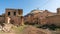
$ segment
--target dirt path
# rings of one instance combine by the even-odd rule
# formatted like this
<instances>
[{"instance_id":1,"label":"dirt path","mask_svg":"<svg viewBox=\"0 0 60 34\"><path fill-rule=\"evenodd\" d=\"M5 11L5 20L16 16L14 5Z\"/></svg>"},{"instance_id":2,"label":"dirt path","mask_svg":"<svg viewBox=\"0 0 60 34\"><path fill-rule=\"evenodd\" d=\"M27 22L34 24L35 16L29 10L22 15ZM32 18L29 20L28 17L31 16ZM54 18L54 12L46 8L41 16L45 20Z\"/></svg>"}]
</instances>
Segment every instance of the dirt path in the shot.
<instances>
[{"instance_id":1,"label":"dirt path","mask_svg":"<svg viewBox=\"0 0 60 34\"><path fill-rule=\"evenodd\" d=\"M27 26L29 27L26 27L22 33L23 34L50 34L52 33L48 30L39 29L31 26Z\"/></svg>"}]
</instances>

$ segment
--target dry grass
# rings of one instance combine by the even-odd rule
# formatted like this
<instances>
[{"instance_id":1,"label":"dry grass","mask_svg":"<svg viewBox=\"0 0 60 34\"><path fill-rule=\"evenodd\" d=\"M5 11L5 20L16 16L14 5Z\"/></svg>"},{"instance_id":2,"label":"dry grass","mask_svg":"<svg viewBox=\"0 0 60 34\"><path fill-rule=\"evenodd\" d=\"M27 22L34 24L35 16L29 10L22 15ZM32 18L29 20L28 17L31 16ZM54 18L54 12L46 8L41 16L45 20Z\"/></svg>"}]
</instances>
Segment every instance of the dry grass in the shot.
<instances>
[{"instance_id":1,"label":"dry grass","mask_svg":"<svg viewBox=\"0 0 60 34\"><path fill-rule=\"evenodd\" d=\"M12 27L10 32L1 32L0 30L0 34L21 34L21 32L26 28L24 27L28 27L25 25L23 26L18 27L14 26Z\"/></svg>"}]
</instances>

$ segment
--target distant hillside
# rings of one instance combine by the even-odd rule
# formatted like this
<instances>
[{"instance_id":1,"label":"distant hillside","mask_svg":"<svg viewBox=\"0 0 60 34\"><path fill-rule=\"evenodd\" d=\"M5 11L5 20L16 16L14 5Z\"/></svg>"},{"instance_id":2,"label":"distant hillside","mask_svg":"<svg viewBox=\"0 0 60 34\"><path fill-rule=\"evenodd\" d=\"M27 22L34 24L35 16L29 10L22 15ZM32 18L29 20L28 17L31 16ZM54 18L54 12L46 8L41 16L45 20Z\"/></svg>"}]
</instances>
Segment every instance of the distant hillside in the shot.
<instances>
[{"instance_id":1,"label":"distant hillside","mask_svg":"<svg viewBox=\"0 0 60 34\"><path fill-rule=\"evenodd\" d=\"M52 16L57 14L55 13L53 13L47 10L32 10L31 12L24 16L24 21L29 23L33 23L37 24L35 23L40 24L40 20L43 19L44 19L48 16Z\"/></svg>"}]
</instances>

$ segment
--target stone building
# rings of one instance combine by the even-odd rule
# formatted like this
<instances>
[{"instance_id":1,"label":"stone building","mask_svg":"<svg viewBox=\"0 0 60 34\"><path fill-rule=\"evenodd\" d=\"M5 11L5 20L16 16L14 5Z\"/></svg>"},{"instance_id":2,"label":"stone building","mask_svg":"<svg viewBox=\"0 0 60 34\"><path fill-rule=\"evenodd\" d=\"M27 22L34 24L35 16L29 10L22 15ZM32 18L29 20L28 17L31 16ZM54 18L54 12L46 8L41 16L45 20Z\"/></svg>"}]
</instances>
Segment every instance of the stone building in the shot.
<instances>
[{"instance_id":1,"label":"stone building","mask_svg":"<svg viewBox=\"0 0 60 34\"><path fill-rule=\"evenodd\" d=\"M22 25L23 21L22 23L23 19L23 15L22 17L23 13L23 9L13 9L7 8L6 10L5 8L5 13L4 14L0 16L0 22L4 21L2 22L6 23L10 23L16 25Z\"/></svg>"}]
</instances>

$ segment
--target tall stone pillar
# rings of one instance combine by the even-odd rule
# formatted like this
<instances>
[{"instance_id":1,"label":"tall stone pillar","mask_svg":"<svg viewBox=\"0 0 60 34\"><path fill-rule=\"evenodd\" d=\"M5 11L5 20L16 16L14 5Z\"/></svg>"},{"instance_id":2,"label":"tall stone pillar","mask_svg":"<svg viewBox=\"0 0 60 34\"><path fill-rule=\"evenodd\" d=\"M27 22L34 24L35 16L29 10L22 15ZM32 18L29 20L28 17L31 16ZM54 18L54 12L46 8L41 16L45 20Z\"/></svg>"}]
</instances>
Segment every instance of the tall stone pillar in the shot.
<instances>
[{"instance_id":1,"label":"tall stone pillar","mask_svg":"<svg viewBox=\"0 0 60 34\"><path fill-rule=\"evenodd\" d=\"M10 23L10 18L8 17L5 18L5 23Z\"/></svg>"},{"instance_id":2,"label":"tall stone pillar","mask_svg":"<svg viewBox=\"0 0 60 34\"><path fill-rule=\"evenodd\" d=\"M7 23L10 23L10 19L11 18L7 17L8 20Z\"/></svg>"},{"instance_id":3,"label":"tall stone pillar","mask_svg":"<svg viewBox=\"0 0 60 34\"><path fill-rule=\"evenodd\" d=\"M22 15L21 18L21 25L24 25L24 19Z\"/></svg>"},{"instance_id":4,"label":"tall stone pillar","mask_svg":"<svg viewBox=\"0 0 60 34\"><path fill-rule=\"evenodd\" d=\"M57 8L57 14L59 14L60 16L60 8Z\"/></svg>"}]
</instances>

